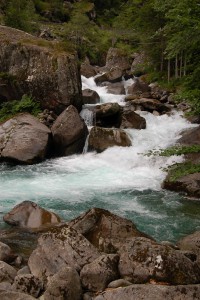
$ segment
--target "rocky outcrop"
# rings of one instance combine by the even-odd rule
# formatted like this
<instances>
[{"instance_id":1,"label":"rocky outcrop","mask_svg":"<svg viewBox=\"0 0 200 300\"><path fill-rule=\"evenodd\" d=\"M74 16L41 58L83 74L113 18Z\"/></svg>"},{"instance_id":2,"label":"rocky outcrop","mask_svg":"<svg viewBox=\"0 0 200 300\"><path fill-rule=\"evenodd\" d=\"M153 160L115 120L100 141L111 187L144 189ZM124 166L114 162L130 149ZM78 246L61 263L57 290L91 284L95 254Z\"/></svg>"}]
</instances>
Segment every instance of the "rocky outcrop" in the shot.
<instances>
[{"instance_id":1,"label":"rocky outcrop","mask_svg":"<svg viewBox=\"0 0 200 300\"><path fill-rule=\"evenodd\" d=\"M86 89L82 91L83 101L84 104L96 104L100 102L100 97L96 91L90 89Z\"/></svg>"},{"instance_id":2,"label":"rocky outcrop","mask_svg":"<svg viewBox=\"0 0 200 300\"><path fill-rule=\"evenodd\" d=\"M0 125L0 156L1 160L6 161L13 161L19 163L26 164L30 164L39 162L45 159L48 154L51 140L51 133L48 127L40 123L38 119L29 114L20 114L16 116Z\"/></svg>"},{"instance_id":3,"label":"rocky outcrop","mask_svg":"<svg viewBox=\"0 0 200 300\"><path fill-rule=\"evenodd\" d=\"M93 245L101 251L107 253L115 253L119 247L121 243L128 239L132 237L146 237L151 238L144 233L138 230L133 222L131 221L116 215L112 213L107 210L98 208L92 208L78 217L73 220L69 222L69 225L85 236Z\"/></svg>"},{"instance_id":4,"label":"rocky outcrop","mask_svg":"<svg viewBox=\"0 0 200 300\"><path fill-rule=\"evenodd\" d=\"M4 221L10 225L27 228L38 228L45 225L49 225L53 224L58 223L60 222L60 218L55 214L44 209L35 203L31 201L24 201L16 206L8 213L3 217Z\"/></svg>"},{"instance_id":5,"label":"rocky outcrop","mask_svg":"<svg viewBox=\"0 0 200 300\"><path fill-rule=\"evenodd\" d=\"M76 153L82 153L85 142L88 132L87 126L83 120L79 115L78 111L75 107L71 105L64 111L60 114L51 128L53 137L54 150L54 154L57 156L70 155Z\"/></svg>"},{"instance_id":6,"label":"rocky outcrop","mask_svg":"<svg viewBox=\"0 0 200 300\"><path fill-rule=\"evenodd\" d=\"M81 83L78 65L78 60L76 54L67 52L64 50L59 42L52 42L43 40L35 37L22 31L4 26L0 26L0 41L1 45L0 52L0 72L7 75L7 80L0 79L4 87L0 94L0 98L6 100L21 99L23 94L27 94L40 101L42 108L45 109L45 108L56 111L58 113L62 112L66 107L72 104L80 110L82 105L81 88Z\"/></svg>"},{"instance_id":7,"label":"rocky outcrop","mask_svg":"<svg viewBox=\"0 0 200 300\"><path fill-rule=\"evenodd\" d=\"M117 146L128 147L132 145L130 138L128 136L125 131L118 129L114 129L97 127L93 127L90 132L88 143L88 150L91 151L96 150L94 151L101 152L105 150L110 147Z\"/></svg>"}]
</instances>

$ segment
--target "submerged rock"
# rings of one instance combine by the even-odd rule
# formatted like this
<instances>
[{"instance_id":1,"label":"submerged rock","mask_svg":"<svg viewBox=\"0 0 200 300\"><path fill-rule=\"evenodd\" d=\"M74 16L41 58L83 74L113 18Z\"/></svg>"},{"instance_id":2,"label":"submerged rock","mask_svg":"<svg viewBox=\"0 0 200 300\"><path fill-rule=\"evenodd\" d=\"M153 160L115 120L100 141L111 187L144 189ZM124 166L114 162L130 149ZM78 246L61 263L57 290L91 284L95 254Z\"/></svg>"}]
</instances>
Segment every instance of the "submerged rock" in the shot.
<instances>
[{"instance_id":1,"label":"submerged rock","mask_svg":"<svg viewBox=\"0 0 200 300\"><path fill-rule=\"evenodd\" d=\"M80 116L76 108L71 105L64 111L60 114L51 128L53 137L54 148L54 152L55 156L71 155L77 153L82 153L85 143L86 138L88 134L88 130L86 124Z\"/></svg>"},{"instance_id":2,"label":"submerged rock","mask_svg":"<svg viewBox=\"0 0 200 300\"><path fill-rule=\"evenodd\" d=\"M23 202L14 207L12 210L3 217L4 221L10 225L28 228L38 228L42 226L50 224L54 224L60 222L60 218L55 214L44 209L35 203L31 201L23 201Z\"/></svg>"},{"instance_id":3,"label":"submerged rock","mask_svg":"<svg viewBox=\"0 0 200 300\"><path fill-rule=\"evenodd\" d=\"M11 161L23 164L31 164L39 162L45 159L48 154L51 140L51 133L48 127L40 123L38 119L31 115L27 113L23 113L16 116L0 125L0 156L1 160L7 161Z\"/></svg>"},{"instance_id":4,"label":"submerged rock","mask_svg":"<svg viewBox=\"0 0 200 300\"><path fill-rule=\"evenodd\" d=\"M21 99L23 94L27 94L40 101L42 108L53 110L59 113L72 104L80 110L82 105L81 88L81 82L77 55L74 53L67 52L62 49L62 45L57 42L53 42L42 40L20 30L4 26L0 26L0 41L1 45L0 56L0 71L7 75L7 77L11 79L3 82L4 86L0 93L0 98L4 97L6 101L16 99Z\"/></svg>"},{"instance_id":5,"label":"submerged rock","mask_svg":"<svg viewBox=\"0 0 200 300\"><path fill-rule=\"evenodd\" d=\"M118 129L113 129L97 127L93 127L90 132L88 143L88 150L90 151L94 150L98 152L101 152L105 150L110 147L117 146L128 147L132 145L130 138L128 136L125 131Z\"/></svg>"}]
</instances>

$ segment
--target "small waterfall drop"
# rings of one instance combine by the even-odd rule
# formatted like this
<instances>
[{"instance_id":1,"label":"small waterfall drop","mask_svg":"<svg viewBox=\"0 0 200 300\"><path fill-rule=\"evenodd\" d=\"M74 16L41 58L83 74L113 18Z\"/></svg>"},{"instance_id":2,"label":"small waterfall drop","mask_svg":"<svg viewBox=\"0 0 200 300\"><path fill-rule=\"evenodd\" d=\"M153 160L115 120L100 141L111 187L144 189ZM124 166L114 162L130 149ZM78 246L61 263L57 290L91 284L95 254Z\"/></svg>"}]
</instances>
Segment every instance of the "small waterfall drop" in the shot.
<instances>
[{"instance_id":1,"label":"small waterfall drop","mask_svg":"<svg viewBox=\"0 0 200 300\"><path fill-rule=\"evenodd\" d=\"M95 121L95 114L93 108L92 110L92 105L91 108L89 106L85 105L84 105L81 112L80 111L80 116L82 117L85 122L88 128L89 127L90 127L94 125Z\"/></svg>"}]
</instances>

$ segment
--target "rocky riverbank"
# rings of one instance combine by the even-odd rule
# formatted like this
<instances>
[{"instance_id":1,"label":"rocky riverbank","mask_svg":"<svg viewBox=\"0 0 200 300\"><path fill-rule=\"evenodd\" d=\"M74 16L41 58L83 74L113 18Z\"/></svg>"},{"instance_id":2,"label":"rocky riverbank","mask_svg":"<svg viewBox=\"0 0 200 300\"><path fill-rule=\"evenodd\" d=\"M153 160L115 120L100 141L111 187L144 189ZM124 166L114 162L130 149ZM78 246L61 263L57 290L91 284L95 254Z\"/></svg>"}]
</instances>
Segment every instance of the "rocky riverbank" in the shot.
<instances>
[{"instance_id":1,"label":"rocky riverbank","mask_svg":"<svg viewBox=\"0 0 200 300\"><path fill-rule=\"evenodd\" d=\"M39 237L37 244L27 259L15 252L7 245L1 242L0 247L1 270L0 275L0 294L2 300L9 299L64 299L76 300L125 299L133 300L140 299L173 299L177 298L186 300L200 299L200 256L198 244L200 232L195 233L182 239L175 245L165 241L159 243L144 233L139 231L133 223L106 210L94 208L67 223L59 221L59 217L42 209L32 202L27 201L20 204L4 217L5 222L19 226L18 230L22 229Z\"/></svg>"}]
</instances>

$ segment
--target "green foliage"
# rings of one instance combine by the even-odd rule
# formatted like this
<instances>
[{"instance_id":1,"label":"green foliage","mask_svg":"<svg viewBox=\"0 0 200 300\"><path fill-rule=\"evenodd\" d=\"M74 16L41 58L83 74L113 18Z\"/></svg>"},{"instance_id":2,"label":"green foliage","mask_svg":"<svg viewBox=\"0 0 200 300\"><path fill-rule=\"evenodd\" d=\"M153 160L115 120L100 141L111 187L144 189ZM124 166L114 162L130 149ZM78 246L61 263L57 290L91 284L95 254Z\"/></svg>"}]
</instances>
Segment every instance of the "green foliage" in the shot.
<instances>
[{"instance_id":1,"label":"green foliage","mask_svg":"<svg viewBox=\"0 0 200 300\"><path fill-rule=\"evenodd\" d=\"M63 5L63 1L61 0L47 0L49 1L41 0L33 0L34 4L35 4L35 8L38 14L39 13L45 19L47 19L53 22L66 22L69 20L70 16L70 9Z\"/></svg>"},{"instance_id":2,"label":"green foliage","mask_svg":"<svg viewBox=\"0 0 200 300\"><path fill-rule=\"evenodd\" d=\"M200 113L200 89L192 89L194 90L187 89L189 90L185 89L176 94L175 99L175 100L179 102L184 101L188 102L190 104L191 108L190 115L199 115Z\"/></svg>"},{"instance_id":3,"label":"green foliage","mask_svg":"<svg viewBox=\"0 0 200 300\"><path fill-rule=\"evenodd\" d=\"M174 182L178 179L182 177L190 174L199 173L200 171L200 164L194 164L190 162L186 162L184 163L174 164L174 165L168 168L169 174L168 179L170 182Z\"/></svg>"},{"instance_id":4,"label":"green foliage","mask_svg":"<svg viewBox=\"0 0 200 300\"><path fill-rule=\"evenodd\" d=\"M200 145L182 146L184 145L177 145L170 147L166 149L152 150L150 151L146 154L144 154L148 156L155 155L170 157L169 156L175 155L180 156L178 155L183 155L191 153L200 153Z\"/></svg>"},{"instance_id":5,"label":"green foliage","mask_svg":"<svg viewBox=\"0 0 200 300\"><path fill-rule=\"evenodd\" d=\"M41 111L40 104L34 100L29 96L25 95L23 95L21 100L16 100L5 102L0 105L0 122L2 122L10 118L19 113L26 112L27 112L35 116L37 116Z\"/></svg>"},{"instance_id":6,"label":"green foliage","mask_svg":"<svg viewBox=\"0 0 200 300\"><path fill-rule=\"evenodd\" d=\"M37 16L35 13L35 9L32 0L9 0L7 3L5 10L5 15L6 13L5 20L5 25L19 29L23 30L27 32L32 32L36 30L37 29L37 25L36 20L37 22Z\"/></svg>"}]
</instances>

